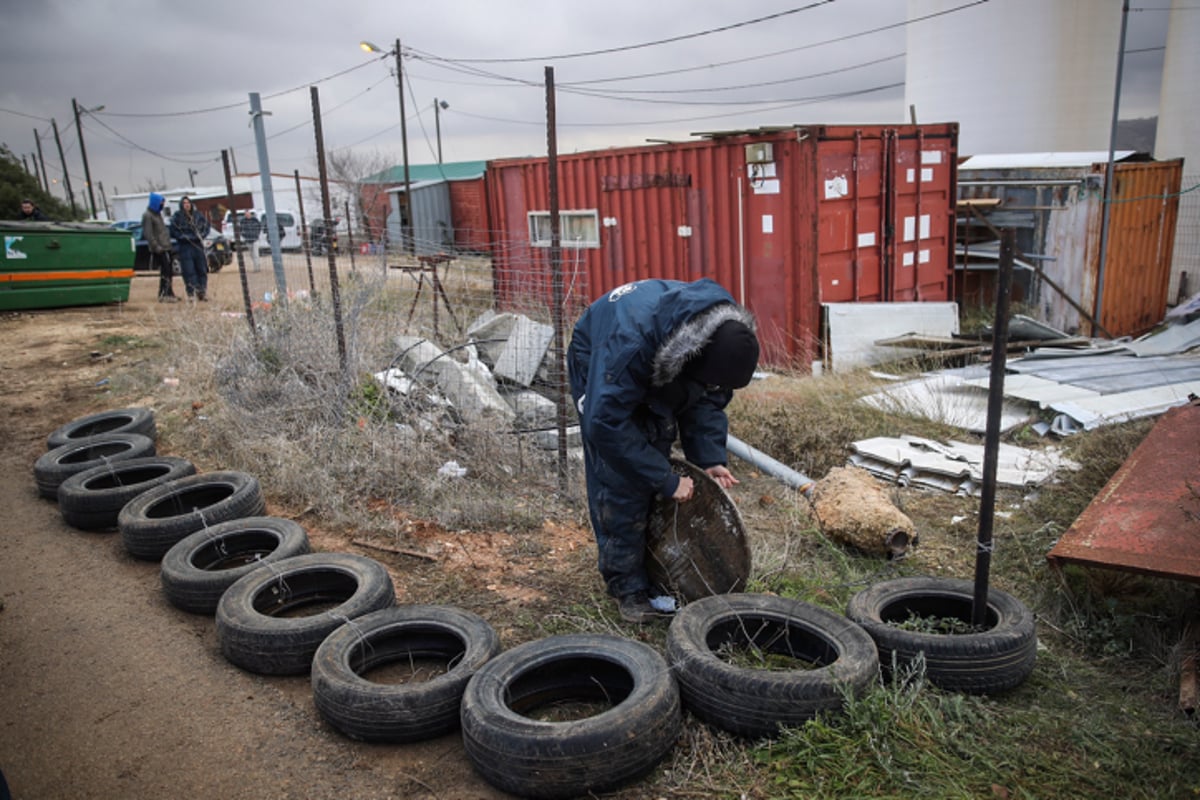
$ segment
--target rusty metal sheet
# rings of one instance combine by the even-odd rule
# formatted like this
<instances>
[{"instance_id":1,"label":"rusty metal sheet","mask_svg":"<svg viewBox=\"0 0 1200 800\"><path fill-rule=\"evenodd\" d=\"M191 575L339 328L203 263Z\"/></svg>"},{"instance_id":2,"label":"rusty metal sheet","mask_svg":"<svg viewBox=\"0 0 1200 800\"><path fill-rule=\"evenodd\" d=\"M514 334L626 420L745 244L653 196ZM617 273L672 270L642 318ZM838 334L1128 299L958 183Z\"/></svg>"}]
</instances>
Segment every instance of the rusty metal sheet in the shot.
<instances>
[{"instance_id":1,"label":"rusty metal sheet","mask_svg":"<svg viewBox=\"0 0 1200 800\"><path fill-rule=\"evenodd\" d=\"M1121 569L1200 583L1200 405L1194 402L1167 412L1048 554L1051 563L1066 562Z\"/></svg>"},{"instance_id":2,"label":"rusty metal sheet","mask_svg":"<svg viewBox=\"0 0 1200 800\"><path fill-rule=\"evenodd\" d=\"M676 474L692 478L695 487L692 499L682 504L668 498L659 498L652 508L647 534L647 555L645 562L650 580L687 603L709 595L744 591L751 567L751 555L743 524L737 508L721 486L701 469L683 460L672 458L671 463Z\"/></svg>"}]
</instances>

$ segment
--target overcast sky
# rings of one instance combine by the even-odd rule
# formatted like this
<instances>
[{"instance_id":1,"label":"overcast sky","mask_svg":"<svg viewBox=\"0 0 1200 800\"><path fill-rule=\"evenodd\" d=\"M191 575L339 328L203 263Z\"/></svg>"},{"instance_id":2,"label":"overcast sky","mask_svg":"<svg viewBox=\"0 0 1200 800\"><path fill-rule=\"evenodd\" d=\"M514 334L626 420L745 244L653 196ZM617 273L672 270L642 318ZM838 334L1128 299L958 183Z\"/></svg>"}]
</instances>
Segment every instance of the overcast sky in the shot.
<instances>
[{"instance_id":1,"label":"overcast sky","mask_svg":"<svg viewBox=\"0 0 1200 800\"><path fill-rule=\"evenodd\" d=\"M685 137L694 132L804 123L895 123L904 121L905 0L759 0L737 3L696 0L342 0L260 0L256 2L141 0L0 0L0 139L19 156L36 154L34 130L40 131L48 175L62 178L50 122L56 118L77 198L85 182L71 103L105 109L83 117L84 142L93 179L110 195L143 189L150 183L187 187L191 168L197 185L223 185L219 151L231 148L239 172L258 171L248 112L250 91L262 95L271 171L316 176L310 85L319 86L325 146L389 165L402 161L395 58L361 51L363 38L391 51L398 36L403 46L409 157L412 164L436 162L435 97L450 105L439 114L446 162L546 154L544 67L555 69L559 153ZM1126 60L1122 118L1156 114L1166 13L1131 13ZM1120 14L1120 0L1094 0L1098 12ZM616 52L564 57L599 50ZM1111 88L1114 76L1099 76Z\"/></svg>"}]
</instances>

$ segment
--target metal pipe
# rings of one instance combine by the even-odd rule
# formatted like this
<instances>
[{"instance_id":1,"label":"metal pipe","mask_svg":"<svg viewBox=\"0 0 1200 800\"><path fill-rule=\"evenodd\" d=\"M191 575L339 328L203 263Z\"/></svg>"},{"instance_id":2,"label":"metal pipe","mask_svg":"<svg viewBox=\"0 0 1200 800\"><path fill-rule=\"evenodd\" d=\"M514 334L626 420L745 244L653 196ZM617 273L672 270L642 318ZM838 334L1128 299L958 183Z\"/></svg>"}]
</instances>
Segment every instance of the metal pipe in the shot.
<instances>
[{"instance_id":1,"label":"metal pipe","mask_svg":"<svg viewBox=\"0 0 1200 800\"><path fill-rule=\"evenodd\" d=\"M740 440L731 434L727 434L726 448L731 453L764 472L780 480L791 488L797 489L803 494L807 496L812 493L815 483L812 479L796 471Z\"/></svg>"},{"instance_id":2,"label":"metal pipe","mask_svg":"<svg viewBox=\"0 0 1200 800\"><path fill-rule=\"evenodd\" d=\"M1094 317L1099 322L1103 323L1103 299L1114 176L1114 161L1118 122L1128 15L1130 7L1128 0L1124 0L1122 7L1122 17L1117 55L1117 66L1108 157L1105 173L1104 200L1098 258L1099 262L1095 296Z\"/></svg>"}]
</instances>

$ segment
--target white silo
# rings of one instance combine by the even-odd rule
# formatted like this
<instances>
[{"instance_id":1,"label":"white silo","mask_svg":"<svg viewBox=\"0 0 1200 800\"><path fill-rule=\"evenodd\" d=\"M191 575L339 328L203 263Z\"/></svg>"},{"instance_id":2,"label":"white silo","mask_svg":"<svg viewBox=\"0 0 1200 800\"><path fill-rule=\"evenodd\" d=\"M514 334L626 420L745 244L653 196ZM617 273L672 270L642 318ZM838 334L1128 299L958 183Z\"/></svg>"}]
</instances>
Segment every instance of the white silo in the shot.
<instances>
[{"instance_id":1,"label":"white silo","mask_svg":"<svg viewBox=\"0 0 1200 800\"><path fill-rule=\"evenodd\" d=\"M1173 0L1168 24L1154 156L1159 159L1184 157L1182 188L1187 189L1200 183L1200 80L1200 15L1193 0ZM1180 198L1171 280L1168 297L1172 304L1178 299L1184 272L1187 276L1186 293L1193 294L1200 290L1200 188L1183 194Z\"/></svg>"},{"instance_id":2,"label":"white silo","mask_svg":"<svg viewBox=\"0 0 1200 800\"><path fill-rule=\"evenodd\" d=\"M915 106L918 122L960 122L959 153L967 154L1060 151L1107 151L1109 143L1121 16L1121 0L998 0L953 11L963 0L908 0L906 75L906 107Z\"/></svg>"}]
</instances>

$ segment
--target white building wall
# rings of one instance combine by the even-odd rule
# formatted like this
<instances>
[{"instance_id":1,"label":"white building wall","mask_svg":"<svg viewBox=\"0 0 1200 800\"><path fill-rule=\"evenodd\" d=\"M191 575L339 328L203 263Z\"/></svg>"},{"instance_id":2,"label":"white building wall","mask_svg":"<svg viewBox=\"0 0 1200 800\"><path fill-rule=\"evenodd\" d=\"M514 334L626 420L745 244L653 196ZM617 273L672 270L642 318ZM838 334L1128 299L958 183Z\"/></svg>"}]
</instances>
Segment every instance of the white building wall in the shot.
<instances>
[{"instance_id":1,"label":"white building wall","mask_svg":"<svg viewBox=\"0 0 1200 800\"><path fill-rule=\"evenodd\" d=\"M906 106L915 106L918 122L960 122L959 152L965 154L1059 151L1108 150L1121 18L1121 0L1003 0L907 25ZM961 5L961 0L908 0L908 19L947 11Z\"/></svg>"},{"instance_id":2,"label":"white building wall","mask_svg":"<svg viewBox=\"0 0 1200 800\"><path fill-rule=\"evenodd\" d=\"M1173 0L1169 19L1160 98L1160 104L1154 156L1159 159L1184 158L1182 189L1186 190L1200 183L1200 15L1195 0ZM1187 290L1190 295L1200 291L1200 189L1181 194L1173 257L1172 273L1167 302L1174 304L1178 298L1183 274L1187 273Z\"/></svg>"}]
</instances>

